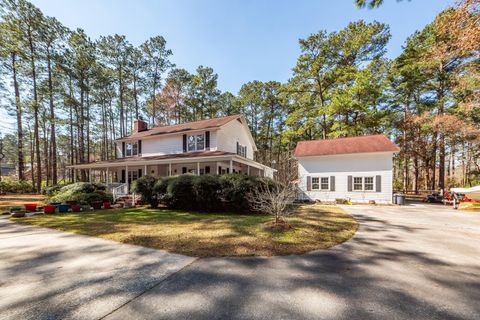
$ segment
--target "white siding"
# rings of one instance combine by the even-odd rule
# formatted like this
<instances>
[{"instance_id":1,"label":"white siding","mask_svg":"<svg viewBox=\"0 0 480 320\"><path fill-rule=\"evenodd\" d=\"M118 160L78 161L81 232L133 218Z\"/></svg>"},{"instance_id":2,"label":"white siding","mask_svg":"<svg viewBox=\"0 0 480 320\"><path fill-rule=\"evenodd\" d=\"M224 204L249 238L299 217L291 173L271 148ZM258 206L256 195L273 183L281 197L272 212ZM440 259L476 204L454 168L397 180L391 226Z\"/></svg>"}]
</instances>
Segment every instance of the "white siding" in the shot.
<instances>
[{"instance_id":1,"label":"white siding","mask_svg":"<svg viewBox=\"0 0 480 320\"><path fill-rule=\"evenodd\" d=\"M237 141L238 143L247 147L247 158L253 160L253 146L251 142L249 137L249 133L243 124L236 120L228 123L221 127L221 128L217 133L218 136L217 139L218 150L235 153L237 153Z\"/></svg>"},{"instance_id":2,"label":"white siding","mask_svg":"<svg viewBox=\"0 0 480 320\"><path fill-rule=\"evenodd\" d=\"M150 156L154 156L170 154L174 154L183 153L183 133L178 133L180 134L160 136L153 138L142 139L142 156L146 157ZM217 150L217 131L210 131L210 148L206 151L213 151ZM121 157L121 152L122 144L120 141L117 146L119 157ZM191 134L198 134L203 133L206 131L199 131ZM184 133L188 135L190 133Z\"/></svg>"},{"instance_id":3,"label":"white siding","mask_svg":"<svg viewBox=\"0 0 480 320\"><path fill-rule=\"evenodd\" d=\"M210 130L210 148L206 151L222 151L234 153L237 153L237 142L242 145L247 147L247 158L254 160L254 154L253 147L248 129L243 124L236 120L234 120L224 125L216 130ZM208 130L189 133L189 132L167 135L142 139L142 155L143 157L183 153L183 134L199 134ZM119 157L122 157L122 142L117 142L117 149Z\"/></svg>"},{"instance_id":4,"label":"white siding","mask_svg":"<svg viewBox=\"0 0 480 320\"><path fill-rule=\"evenodd\" d=\"M393 177L392 172L393 154L389 152L385 153L377 153L310 157L298 158L300 198L312 200L333 201L338 198L349 198L354 202L367 202L372 199L378 203L392 203L392 181ZM307 176L316 177L328 177L335 176L335 191L321 191L317 190L307 191ZM359 177L374 177L374 191L354 191L348 192L348 176ZM381 192L376 192L375 186L376 182L375 176L381 175Z\"/></svg>"}]
</instances>

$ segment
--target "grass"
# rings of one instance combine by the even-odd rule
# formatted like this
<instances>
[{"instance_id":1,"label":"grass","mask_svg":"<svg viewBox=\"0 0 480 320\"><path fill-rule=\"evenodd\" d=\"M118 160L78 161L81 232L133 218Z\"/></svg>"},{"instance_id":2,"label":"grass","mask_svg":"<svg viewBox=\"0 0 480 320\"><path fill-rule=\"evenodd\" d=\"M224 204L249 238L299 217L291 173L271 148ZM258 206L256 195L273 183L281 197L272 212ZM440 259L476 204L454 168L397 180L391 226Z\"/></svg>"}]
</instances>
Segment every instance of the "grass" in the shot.
<instances>
[{"instance_id":1,"label":"grass","mask_svg":"<svg viewBox=\"0 0 480 320\"><path fill-rule=\"evenodd\" d=\"M35 203L43 205L46 198L44 195L30 194L9 194L5 195L0 195L0 211L8 211L12 207L16 206L23 207L24 204L31 203Z\"/></svg>"},{"instance_id":2,"label":"grass","mask_svg":"<svg viewBox=\"0 0 480 320\"><path fill-rule=\"evenodd\" d=\"M460 207L459 208L460 210L473 211L480 211L480 203L476 202L462 202L464 203L460 203Z\"/></svg>"},{"instance_id":3,"label":"grass","mask_svg":"<svg viewBox=\"0 0 480 320\"><path fill-rule=\"evenodd\" d=\"M295 228L287 231L274 231L266 226L271 220L270 216L254 214L249 215L227 214L196 213L163 209L148 209L144 207L128 209L116 209L92 212L34 216L15 220L24 223L88 235L130 244L139 245L197 257L226 256L268 256L306 253L313 250L332 247L351 238L357 229L358 223L350 216L337 207L331 206L310 206L299 207L289 221Z\"/></svg>"}]
</instances>

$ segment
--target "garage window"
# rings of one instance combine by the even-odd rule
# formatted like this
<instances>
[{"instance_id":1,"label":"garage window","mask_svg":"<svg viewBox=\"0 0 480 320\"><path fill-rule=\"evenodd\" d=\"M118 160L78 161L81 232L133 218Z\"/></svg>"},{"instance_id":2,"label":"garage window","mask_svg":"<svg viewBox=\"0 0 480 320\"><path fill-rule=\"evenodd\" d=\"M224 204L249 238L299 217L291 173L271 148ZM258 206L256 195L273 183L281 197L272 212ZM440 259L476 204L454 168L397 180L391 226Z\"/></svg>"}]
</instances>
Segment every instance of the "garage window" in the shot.
<instances>
[{"instance_id":1,"label":"garage window","mask_svg":"<svg viewBox=\"0 0 480 320\"><path fill-rule=\"evenodd\" d=\"M354 177L353 186L353 190L356 191L362 191L363 189L363 177Z\"/></svg>"},{"instance_id":2,"label":"garage window","mask_svg":"<svg viewBox=\"0 0 480 320\"><path fill-rule=\"evenodd\" d=\"M364 177L364 190L367 191L373 191L374 189L374 178L372 177Z\"/></svg>"},{"instance_id":3,"label":"garage window","mask_svg":"<svg viewBox=\"0 0 480 320\"><path fill-rule=\"evenodd\" d=\"M327 177L321 177L321 190L329 190L329 178Z\"/></svg>"},{"instance_id":4,"label":"garage window","mask_svg":"<svg viewBox=\"0 0 480 320\"><path fill-rule=\"evenodd\" d=\"M312 177L312 190L319 190L326 191L330 190L329 185L329 177Z\"/></svg>"},{"instance_id":5,"label":"garage window","mask_svg":"<svg viewBox=\"0 0 480 320\"><path fill-rule=\"evenodd\" d=\"M354 177L353 180L353 191L374 191L374 177L369 176L371 177Z\"/></svg>"}]
</instances>

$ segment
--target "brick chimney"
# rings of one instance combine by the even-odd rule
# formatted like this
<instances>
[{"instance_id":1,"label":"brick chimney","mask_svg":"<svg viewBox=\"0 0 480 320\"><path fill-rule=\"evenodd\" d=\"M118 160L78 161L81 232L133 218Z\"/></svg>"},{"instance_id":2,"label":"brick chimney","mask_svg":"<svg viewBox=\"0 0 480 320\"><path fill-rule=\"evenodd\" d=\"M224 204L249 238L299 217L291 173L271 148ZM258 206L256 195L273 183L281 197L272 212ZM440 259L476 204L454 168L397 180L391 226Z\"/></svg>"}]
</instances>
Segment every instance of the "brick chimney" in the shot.
<instances>
[{"instance_id":1,"label":"brick chimney","mask_svg":"<svg viewBox=\"0 0 480 320\"><path fill-rule=\"evenodd\" d=\"M137 120L134 120L134 124L133 133L135 133L147 130L148 128L148 124L144 121L139 119L135 119Z\"/></svg>"}]
</instances>

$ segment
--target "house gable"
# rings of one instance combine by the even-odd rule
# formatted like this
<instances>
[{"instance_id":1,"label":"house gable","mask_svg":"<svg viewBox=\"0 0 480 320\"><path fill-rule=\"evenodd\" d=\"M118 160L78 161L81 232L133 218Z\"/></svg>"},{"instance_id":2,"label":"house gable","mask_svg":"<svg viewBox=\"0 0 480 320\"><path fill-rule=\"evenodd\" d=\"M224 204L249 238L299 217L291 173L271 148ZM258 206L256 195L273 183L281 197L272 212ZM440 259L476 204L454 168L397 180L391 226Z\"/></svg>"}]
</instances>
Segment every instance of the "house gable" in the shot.
<instances>
[{"instance_id":1,"label":"house gable","mask_svg":"<svg viewBox=\"0 0 480 320\"><path fill-rule=\"evenodd\" d=\"M138 156L147 157L203 151L221 151L243 155L249 159L253 159L253 154L256 148L253 138L247 125L244 117L240 115L226 117L199 121L185 124L163 127L159 130L155 128L140 132L136 132L129 136L117 140L117 150L118 158L122 158L125 156ZM203 141L203 149L192 149L188 143L194 140L197 141L201 147ZM137 153L132 155L132 143L141 144L141 152L136 145Z\"/></svg>"}]
</instances>

